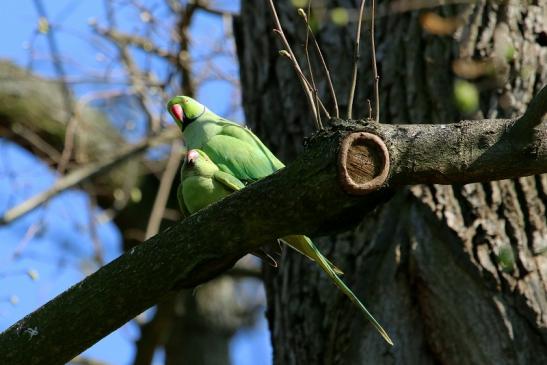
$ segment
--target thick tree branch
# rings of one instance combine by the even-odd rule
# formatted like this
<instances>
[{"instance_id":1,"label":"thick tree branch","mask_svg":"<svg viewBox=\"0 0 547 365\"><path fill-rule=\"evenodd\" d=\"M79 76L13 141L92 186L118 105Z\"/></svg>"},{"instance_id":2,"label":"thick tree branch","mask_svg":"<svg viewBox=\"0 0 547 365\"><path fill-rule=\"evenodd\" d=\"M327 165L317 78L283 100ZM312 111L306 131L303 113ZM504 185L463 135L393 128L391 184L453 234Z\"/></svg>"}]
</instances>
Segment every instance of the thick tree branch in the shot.
<instances>
[{"instance_id":1,"label":"thick tree branch","mask_svg":"<svg viewBox=\"0 0 547 365\"><path fill-rule=\"evenodd\" d=\"M392 126L385 136L389 140L401 141L391 146L392 160L391 176L390 180L393 185L405 185L421 183L454 184L463 184L513 178L538 174L547 172L547 123L543 123L528 135L522 135L518 119L503 120L464 121L455 124L439 125L420 125Z\"/></svg>"},{"instance_id":2,"label":"thick tree branch","mask_svg":"<svg viewBox=\"0 0 547 365\"><path fill-rule=\"evenodd\" d=\"M144 242L27 316L0 334L0 364L57 364L66 362L91 345L176 289L192 287L209 279L228 269L242 255L277 237L298 233L307 234L337 230L355 216L357 220L390 197L390 189L385 188L417 183L462 183L514 177L547 172L547 123L539 124L531 136L514 135L517 120L487 120L444 125L383 125L362 121L357 122L337 121L327 130L321 131L311 140L305 153L284 169L231 195ZM359 176L359 169L352 169L353 181L361 184L382 174L385 159L374 157L375 151L383 151L382 144L386 146L389 154L390 172L382 187L363 196L347 194L339 181L339 161L343 143L349 135L363 132L378 135L381 139L370 139L371 145L358 138L348 145L346 164L373 165L366 176Z\"/></svg>"}]
</instances>

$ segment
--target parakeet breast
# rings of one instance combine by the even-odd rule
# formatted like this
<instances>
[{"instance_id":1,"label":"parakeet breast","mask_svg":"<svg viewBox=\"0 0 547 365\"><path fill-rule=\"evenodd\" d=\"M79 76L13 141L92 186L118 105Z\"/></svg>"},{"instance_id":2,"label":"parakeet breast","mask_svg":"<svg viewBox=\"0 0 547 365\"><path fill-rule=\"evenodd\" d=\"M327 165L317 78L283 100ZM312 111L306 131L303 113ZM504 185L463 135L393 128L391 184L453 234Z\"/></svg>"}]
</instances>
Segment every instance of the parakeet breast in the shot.
<instances>
[{"instance_id":1,"label":"parakeet breast","mask_svg":"<svg viewBox=\"0 0 547 365\"><path fill-rule=\"evenodd\" d=\"M182 194L184 198L184 202L189 212L193 213L221 199L230 194L230 192L224 186L213 179L208 177L195 176L185 178L182 184Z\"/></svg>"},{"instance_id":2,"label":"parakeet breast","mask_svg":"<svg viewBox=\"0 0 547 365\"><path fill-rule=\"evenodd\" d=\"M183 137L186 145L188 149L201 149L206 142L211 138L221 132L222 126L212 121L196 121L189 124L185 129L183 133Z\"/></svg>"}]
</instances>

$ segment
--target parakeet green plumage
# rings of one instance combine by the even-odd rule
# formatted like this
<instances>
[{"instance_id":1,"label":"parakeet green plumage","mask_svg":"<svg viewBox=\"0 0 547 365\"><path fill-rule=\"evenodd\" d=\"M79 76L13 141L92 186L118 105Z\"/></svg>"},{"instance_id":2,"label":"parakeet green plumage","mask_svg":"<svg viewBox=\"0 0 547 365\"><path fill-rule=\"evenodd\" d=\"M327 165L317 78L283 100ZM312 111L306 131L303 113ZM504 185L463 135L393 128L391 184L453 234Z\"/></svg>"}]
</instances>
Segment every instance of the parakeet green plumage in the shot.
<instances>
[{"instance_id":1,"label":"parakeet green plumage","mask_svg":"<svg viewBox=\"0 0 547 365\"><path fill-rule=\"evenodd\" d=\"M235 191L244 187L244 185L240 180L229 174L219 170L216 164L213 163L205 153L199 150L189 150L186 156L181 171L181 183L177 191L180 208L187 216L225 197Z\"/></svg>"},{"instance_id":2,"label":"parakeet green plumage","mask_svg":"<svg viewBox=\"0 0 547 365\"><path fill-rule=\"evenodd\" d=\"M185 142L189 150L201 149L191 154L196 157L196 161L205 162L202 167L196 168L196 162L191 166L187 161L181 170L182 181L179 190L179 201L182 209L192 213L191 207L202 206L198 209L220 199L233 191L241 189L247 183L263 178L284 167L283 163L277 159L261 141L248 129L220 117L192 98L184 96L177 96L170 100L167 107L169 112L182 130ZM342 282L337 273L338 269L324 257L309 238L301 235L292 235L281 238L287 244L317 263L329 277L363 312L388 343L393 344L387 333L348 287ZM200 197L191 198L198 190ZM208 156L207 160L200 156Z\"/></svg>"},{"instance_id":3,"label":"parakeet green plumage","mask_svg":"<svg viewBox=\"0 0 547 365\"><path fill-rule=\"evenodd\" d=\"M277 159L261 141L248 129L218 116L209 110L203 105L191 98L183 96L176 96L168 102L168 110L183 132L183 137L188 149L199 149L205 152L216 165L223 171L231 174L246 183L263 178L284 167L283 163Z\"/></svg>"},{"instance_id":4,"label":"parakeet green plumage","mask_svg":"<svg viewBox=\"0 0 547 365\"><path fill-rule=\"evenodd\" d=\"M245 187L242 182L230 174L220 171L218 167L213 163L205 153L199 150L189 150L185 158L181 171L181 183L177 190L177 197L181 211L187 216L221 199L235 191ZM260 258L267 263L273 266L277 266L276 256L279 249L275 244L273 250L269 247L262 247L257 249L251 253Z\"/></svg>"}]
</instances>

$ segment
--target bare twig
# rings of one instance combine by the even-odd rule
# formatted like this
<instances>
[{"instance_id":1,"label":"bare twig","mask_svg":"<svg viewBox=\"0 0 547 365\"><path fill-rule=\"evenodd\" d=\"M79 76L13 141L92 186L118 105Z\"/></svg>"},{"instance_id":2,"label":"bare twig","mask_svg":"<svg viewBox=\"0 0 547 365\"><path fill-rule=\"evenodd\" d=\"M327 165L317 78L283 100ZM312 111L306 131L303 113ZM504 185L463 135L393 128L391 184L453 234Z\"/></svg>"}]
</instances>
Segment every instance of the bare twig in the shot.
<instances>
[{"instance_id":1,"label":"bare twig","mask_svg":"<svg viewBox=\"0 0 547 365\"><path fill-rule=\"evenodd\" d=\"M76 114L73 114L70 118L67 124L67 127L65 131L64 145L60 161L57 168L57 172L62 174L66 169L72 155L74 147L74 140L76 133L77 126L76 119Z\"/></svg>"},{"instance_id":2,"label":"bare twig","mask_svg":"<svg viewBox=\"0 0 547 365\"><path fill-rule=\"evenodd\" d=\"M298 73L296 74L300 75L301 78L310 91L313 90L312 86L305 76L301 70L302 69L299 69L295 71ZM322 102L321 99L317 99L317 101L322 110L328 118L331 118L330 114ZM292 63L294 62L293 61L290 54L286 50L282 50L278 52L281 55L288 58L291 62Z\"/></svg>"},{"instance_id":3,"label":"bare twig","mask_svg":"<svg viewBox=\"0 0 547 365\"><path fill-rule=\"evenodd\" d=\"M352 76L349 93L348 100L347 118L350 119L352 118L352 114L353 104L356 86L360 55L359 54L359 49L361 32L361 28L364 10L366 0L362 0L360 6L355 43L354 52L354 62Z\"/></svg>"},{"instance_id":4,"label":"bare twig","mask_svg":"<svg viewBox=\"0 0 547 365\"><path fill-rule=\"evenodd\" d=\"M15 248L12 253L11 258L15 260L21 257L23 252L26 248L32 239L41 232L43 232L44 226L44 219L39 219L28 227L23 237Z\"/></svg>"},{"instance_id":5,"label":"bare twig","mask_svg":"<svg viewBox=\"0 0 547 365\"><path fill-rule=\"evenodd\" d=\"M289 57L288 57L296 71L302 86L305 93L313 115L316 126L319 130L318 117L318 112L315 106L314 100L311 88L300 67L289 43L285 36L281 26L280 21L278 16L274 5L273 0L269 0L269 4L276 27L274 31L279 37Z\"/></svg>"},{"instance_id":6,"label":"bare twig","mask_svg":"<svg viewBox=\"0 0 547 365\"><path fill-rule=\"evenodd\" d=\"M132 45L150 54L163 58L172 63L176 63L177 59L176 55L160 47L151 40L145 37L124 33L112 28L104 28L97 25L93 25L94 29L97 33L114 41L121 45Z\"/></svg>"},{"instance_id":7,"label":"bare twig","mask_svg":"<svg viewBox=\"0 0 547 365\"><path fill-rule=\"evenodd\" d=\"M94 253L93 255L95 263L101 267L104 265L104 257L103 246L97 231L97 223L95 217L95 212L97 205L96 195L93 187L90 183L86 183L86 190L90 192L88 202L88 216L89 222L88 224L90 237L93 245L93 249Z\"/></svg>"},{"instance_id":8,"label":"bare twig","mask_svg":"<svg viewBox=\"0 0 547 365\"><path fill-rule=\"evenodd\" d=\"M216 15L224 17L228 17L232 18L238 14L236 13L224 10L213 8L205 4L198 1L196 2L195 3L195 7L198 9L213 15Z\"/></svg>"},{"instance_id":9,"label":"bare twig","mask_svg":"<svg viewBox=\"0 0 547 365\"><path fill-rule=\"evenodd\" d=\"M316 103L316 108L319 109L319 97L317 88L315 82L312 67L309 56L309 39L310 31L309 27L307 27L305 43L305 51L306 59L310 76ZM301 15L307 24L307 16L303 9L299 8L298 11L299 15ZM318 113L318 119L319 129L323 129L321 117L321 113ZM308 14L309 12L311 2L308 5Z\"/></svg>"},{"instance_id":10,"label":"bare twig","mask_svg":"<svg viewBox=\"0 0 547 365\"><path fill-rule=\"evenodd\" d=\"M374 28L375 30L375 0L372 0L371 28L371 41L372 59L372 63L374 75L374 82L375 104L375 122L379 123L380 104L379 95L379 78L377 70L376 54Z\"/></svg>"},{"instance_id":11,"label":"bare twig","mask_svg":"<svg viewBox=\"0 0 547 365\"><path fill-rule=\"evenodd\" d=\"M50 159L55 163L59 164L61 159L61 155L56 148L51 145L46 141L38 134L29 128L22 124L14 124L10 131L19 136L30 143L35 148L43 153Z\"/></svg>"},{"instance_id":12,"label":"bare twig","mask_svg":"<svg viewBox=\"0 0 547 365\"><path fill-rule=\"evenodd\" d=\"M146 230L145 240L158 233L165 209L171 190L172 185L177 173L182 153L182 143L180 139L176 139L172 144L170 155L165 169L161 179L159 188L155 199Z\"/></svg>"},{"instance_id":13,"label":"bare twig","mask_svg":"<svg viewBox=\"0 0 547 365\"><path fill-rule=\"evenodd\" d=\"M308 102L314 111L317 112L317 109L315 109L315 104L313 94L313 87L307 79L300 68L295 66L297 62L291 55L287 50L280 50L279 53L282 56L286 57L291 63L295 69L295 71L299 77L301 81L302 85L306 87L305 91L308 97L308 92L309 94ZM319 131L321 129L318 120L318 113L315 113L314 124ZM328 116L328 112L322 103L320 99L317 99L317 103L321 105L323 110ZM277 29L273 31L277 33Z\"/></svg>"},{"instance_id":14,"label":"bare twig","mask_svg":"<svg viewBox=\"0 0 547 365\"><path fill-rule=\"evenodd\" d=\"M135 62L128 49L128 45L125 40L121 41L115 37L111 37L113 33L108 34L103 31L102 35L109 39L116 47L120 56L120 59L125 67L128 76L133 89L136 95L136 99L147 118L150 129L154 132L158 132L161 126L160 120L155 114L151 105L150 99L147 93L146 86L143 81L143 74ZM109 24L109 28L113 29L116 24L111 2L106 0L105 1L105 7L107 10L107 20ZM96 23L90 24L96 32L101 34L100 29Z\"/></svg>"},{"instance_id":15,"label":"bare twig","mask_svg":"<svg viewBox=\"0 0 547 365\"><path fill-rule=\"evenodd\" d=\"M108 160L90 164L74 171L63 177L56 182L53 187L35 196L8 210L0 219L0 225L4 225L10 223L40 206L48 201L52 198L60 193L94 177L107 172L121 163L145 151L151 147L160 144L178 137L179 133L177 127L173 127L163 131L162 133L154 137L148 138L134 145L132 145L113 156Z\"/></svg>"},{"instance_id":16,"label":"bare twig","mask_svg":"<svg viewBox=\"0 0 547 365\"><path fill-rule=\"evenodd\" d=\"M307 81L306 77L302 71L303 70L296 70L297 74L299 74L301 77L304 83L308 86L309 90L313 90L312 86L308 80ZM318 97L317 101L323 112L330 120L330 114L329 112L321 100ZM280 55L289 58L287 59L291 59L291 64L292 62L291 55L286 51L284 49L280 51L279 52Z\"/></svg>"},{"instance_id":17,"label":"bare twig","mask_svg":"<svg viewBox=\"0 0 547 365\"><path fill-rule=\"evenodd\" d=\"M307 33L311 34L312 39L314 42L315 48L322 64L327 81L330 93L333 100L335 110L335 114L336 118L339 118L339 108L335 91L328 66L323 56L321 49L313 32L309 24L308 20L308 16L304 13L300 15L303 16L308 29ZM308 12L309 15L309 9Z\"/></svg>"},{"instance_id":18,"label":"bare twig","mask_svg":"<svg viewBox=\"0 0 547 365\"><path fill-rule=\"evenodd\" d=\"M64 148L61 155L61 158L57 167L57 172L62 174L64 172L72 154L76 119L76 114L77 112L72 93L66 82L66 75L54 33L52 29L47 29L45 32L52 57L54 69L60 82L60 85L63 96L66 112L68 113L67 122L67 126L65 134ZM45 8L41 0L34 0L34 4L37 12L41 19L47 22L48 20Z\"/></svg>"},{"instance_id":19,"label":"bare twig","mask_svg":"<svg viewBox=\"0 0 547 365\"><path fill-rule=\"evenodd\" d=\"M179 11L179 20L177 25L178 33L178 44L179 48L176 67L181 76L181 88L184 95L194 96L196 89L194 84L194 80L192 76L192 60L190 56L190 46L189 29L193 20L193 16L198 5L197 2L188 2L184 10Z\"/></svg>"}]
</instances>

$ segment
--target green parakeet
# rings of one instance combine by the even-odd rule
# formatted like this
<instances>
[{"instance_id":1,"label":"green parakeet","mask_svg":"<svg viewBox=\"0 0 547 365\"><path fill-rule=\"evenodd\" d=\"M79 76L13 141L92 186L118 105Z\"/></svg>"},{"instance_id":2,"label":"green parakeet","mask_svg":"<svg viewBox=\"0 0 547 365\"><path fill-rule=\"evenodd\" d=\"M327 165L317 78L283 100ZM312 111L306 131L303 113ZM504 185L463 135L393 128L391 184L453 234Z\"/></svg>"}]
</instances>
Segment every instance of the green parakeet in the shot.
<instances>
[{"instance_id":1,"label":"green parakeet","mask_svg":"<svg viewBox=\"0 0 547 365\"><path fill-rule=\"evenodd\" d=\"M179 190L179 201L183 210L192 214L191 207L199 209L243 187L245 183L252 182L267 176L280 169L285 167L250 130L235 123L220 117L192 98L184 96L176 96L169 101L167 107L168 111L182 130L185 143L189 150L201 150L188 155L181 174L182 181ZM338 276L339 270L324 257L308 237L300 235L293 235L281 238L287 244L317 263L335 284L356 304L389 344L393 343L386 332L353 293ZM196 167L196 162L201 160L203 167ZM201 195L193 199L192 195ZM190 163L191 158L194 162Z\"/></svg>"},{"instance_id":2,"label":"green parakeet","mask_svg":"<svg viewBox=\"0 0 547 365\"><path fill-rule=\"evenodd\" d=\"M181 169L181 183L178 188L177 194L180 210L187 216L221 199L235 191L244 187L243 183L233 176L220 170L209 158L202 150L191 150L188 151ZM260 248L250 253L257 256L272 266L278 266L275 257L278 253L268 251L280 251L278 247L268 250L264 248Z\"/></svg>"},{"instance_id":3,"label":"green parakeet","mask_svg":"<svg viewBox=\"0 0 547 365\"><path fill-rule=\"evenodd\" d=\"M178 200L181 211L187 216L219 200L235 191L244 187L244 184L238 179L231 175L220 170L202 150L189 150L185 158L181 171L181 183L177 191ZM275 252L271 253L272 249L259 248L261 249L251 252L273 266L278 266L274 256ZM282 240L293 241L298 238L289 236ZM333 265L334 269L340 271Z\"/></svg>"}]
</instances>

